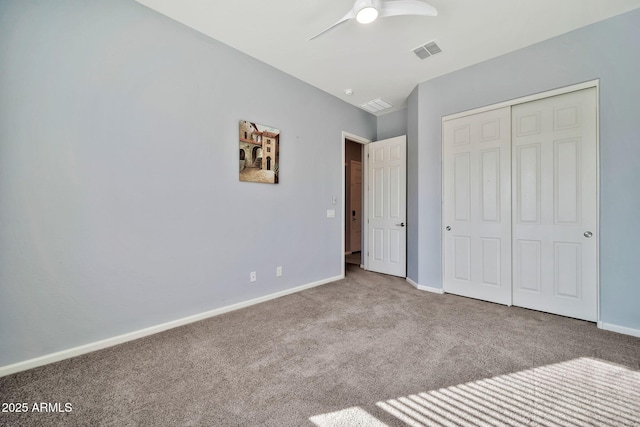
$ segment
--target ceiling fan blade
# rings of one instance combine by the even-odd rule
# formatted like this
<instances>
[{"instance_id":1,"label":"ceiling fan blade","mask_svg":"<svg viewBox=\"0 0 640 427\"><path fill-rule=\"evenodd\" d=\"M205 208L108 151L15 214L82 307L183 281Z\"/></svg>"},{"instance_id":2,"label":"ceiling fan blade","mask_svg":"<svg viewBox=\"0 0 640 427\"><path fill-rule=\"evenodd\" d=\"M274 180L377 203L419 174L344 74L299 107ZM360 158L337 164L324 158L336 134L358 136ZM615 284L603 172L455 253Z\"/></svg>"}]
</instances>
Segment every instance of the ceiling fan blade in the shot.
<instances>
[{"instance_id":1,"label":"ceiling fan blade","mask_svg":"<svg viewBox=\"0 0 640 427\"><path fill-rule=\"evenodd\" d=\"M345 16L335 23L307 40L309 41L315 39L315 38L342 23L348 20L353 19L355 18L355 14L353 10L350 10Z\"/></svg>"},{"instance_id":2,"label":"ceiling fan blade","mask_svg":"<svg viewBox=\"0 0 640 427\"><path fill-rule=\"evenodd\" d=\"M382 6L382 10L380 14L383 17L405 15L412 15L435 16L439 15L436 8L429 4L418 0L391 0L389 1L385 1Z\"/></svg>"}]
</instances>

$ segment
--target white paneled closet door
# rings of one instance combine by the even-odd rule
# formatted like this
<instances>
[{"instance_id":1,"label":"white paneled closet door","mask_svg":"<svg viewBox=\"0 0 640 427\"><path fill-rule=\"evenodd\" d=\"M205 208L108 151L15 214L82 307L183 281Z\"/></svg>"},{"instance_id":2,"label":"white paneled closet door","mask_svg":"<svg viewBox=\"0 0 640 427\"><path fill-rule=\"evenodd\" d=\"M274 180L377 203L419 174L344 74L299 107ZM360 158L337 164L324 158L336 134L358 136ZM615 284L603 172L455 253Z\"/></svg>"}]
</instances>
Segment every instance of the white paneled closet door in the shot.
<instances>
[{"instance_id":1,"label":"white paneled closet door","mask_svg":"<svg viewBox=\"0 0 640 427\"><path fill-rule=\"evenodd\" d=\"M597 140L596 88L591 88L517 105L512 107L513 207L513 304L519 306L591 321L597 321Z\"/></svg>"},{"instance_id":2,"label":"white paneled closet door","mask_svg":"<svg viewBox=\"0 0 640 427\"><path fill-rule=\"evenodd\" d=\"M467 116L443 122L443 148L444 192L443 217L445 230L443 235L444 269L444 288L446 292L504 304L511 304L511 152L511 123L510 106L486 112Z\"/></svg>"}]
</instances>

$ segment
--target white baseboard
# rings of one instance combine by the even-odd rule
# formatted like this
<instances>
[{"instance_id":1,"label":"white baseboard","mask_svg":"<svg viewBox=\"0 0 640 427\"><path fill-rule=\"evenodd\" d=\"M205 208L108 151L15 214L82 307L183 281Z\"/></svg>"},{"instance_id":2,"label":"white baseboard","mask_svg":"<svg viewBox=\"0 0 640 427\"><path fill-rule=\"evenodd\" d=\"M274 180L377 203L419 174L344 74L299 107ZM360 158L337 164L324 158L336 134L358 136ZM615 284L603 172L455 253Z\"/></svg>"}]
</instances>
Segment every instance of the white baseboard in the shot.
<instances>
[{"instance_id":1,"label":"white baseboard","mask_svg":"<svg viewBox=\"0 0 640 427\"><path fill-rule=\"evenodd\" d=\"M407 282L416 288L416 289L439 294L444 294L444 292L442 288L437 288L421 285L418 284L409 278L407 276L406 280Z\"/></svg>"},{"instance_id":2,"label":"white baseboard","mask_svg":"<svg viewBox=\"0 0 640 427\"><path fill-rule=\"evenodd\" d=\"M20 362L0 367L0 377L38 367L106 348L161 332L243 308L315 287L339 280L345 276L336 276L264 296L234 304L161 324L102 340Z\"/></svg>"},{"instance_id":3,"label":"white baseboard","mask_svg":"<svg viewBox=\"0 0 640 427\"><path fill-rule=\"evenodd\" d=\"M640 337L640 329L636 329L617 325L613 324L605 323L601 321L598 321L597 326L601 329L619 333L636 337Z\"/></svg>"}]
</instances>

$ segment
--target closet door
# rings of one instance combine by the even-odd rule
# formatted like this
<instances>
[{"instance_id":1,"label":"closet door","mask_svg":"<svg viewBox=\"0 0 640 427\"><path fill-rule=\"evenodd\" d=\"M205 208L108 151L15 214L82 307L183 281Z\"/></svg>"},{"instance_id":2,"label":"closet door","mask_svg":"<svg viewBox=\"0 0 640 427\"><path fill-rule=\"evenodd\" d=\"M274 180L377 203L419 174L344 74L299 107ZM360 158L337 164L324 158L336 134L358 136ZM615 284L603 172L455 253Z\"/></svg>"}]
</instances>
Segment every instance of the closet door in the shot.
<instances>
[{"instance_id":1,"label":"closet door","mask_svg":"<svg viewBox=\"0 0 640 427\"><path fill-rule=\"evenodd\" d=\"M596 88L590 88L512 107L513 153L513 304L519 306L591 321L597 321L597 201Z\"/></svg>"},{"instance_id":2,"label":"closet door","mask_svg":"<svg viewBox=\"0 0 640 427\"><path fill-rule=\"evenodd\" d=\"M511 300L511 199L510 106L443 122L443 218L444 288L446 292L509 305Z\"/></svg>"}]
</instances>

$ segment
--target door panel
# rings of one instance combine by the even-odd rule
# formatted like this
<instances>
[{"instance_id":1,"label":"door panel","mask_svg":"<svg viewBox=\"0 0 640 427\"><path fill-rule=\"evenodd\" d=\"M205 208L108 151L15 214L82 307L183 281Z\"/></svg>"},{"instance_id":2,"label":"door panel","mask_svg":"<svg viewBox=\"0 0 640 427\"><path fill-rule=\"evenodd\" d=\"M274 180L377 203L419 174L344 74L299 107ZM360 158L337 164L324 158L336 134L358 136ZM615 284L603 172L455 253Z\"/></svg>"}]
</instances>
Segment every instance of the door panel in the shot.
<instances>
[{"instance_id":1,"label":"door panel","mask_svg":"<svg viewBox=\"0 0 640 427\"><path fill-rule=\"evenodd\" d=\"M455 219L458 221L468 221L470 217L470 153L466 152L466 153L459 154L454 157L454 189L455 193L454 198L454 205Z\"/></svg>"},{"instance_id":2,"label":"door panel","mask_svg":"<svg viewBox=\"0 0 640 427\"><path fill-rule=\"evenodd\" d=\"M540 145L538 144L528 144L530 145L516 147L516 170L515 175L517 180L516 184L517 188L521 188L522 191L517 192L518 210L518 215L516 217L520 223L539 223L540 211Z\"/></svg>"},{"instance_id":3,"label":"door panel","mask_svg":"<svg viewBox=\"0 0 640 427\"><path fill-rule=\"evenodd\" d=\"M367 147L369 155L368 168L369 178L369 215L368 232L370 237L369 260L368 268L373 271L404 277L406 276L406 136L369 143Z\"/></svg>"},{"instance_id":4,"label":"door panel","mask_svg":"<svg viewBox=\"0 0 640 427\"><path fill-rule=\"evenodd\" d=\"M458 280L458 281L469 282L471 278L471 242L469 237L455 236L453 239L455 252L454 267L454 278Z\"/></svg>"},{"instance_id":5,"label":"door panel","mask_svg":"<svg viewBox=\"0 0 640 427\"><path fill-rule=\"evenodd\" d=\"M499 204L500 199L499 195L500 169L500 155L499 150L495 149L482 151L480 160L481 176L480 197L482 220L486 222L499 222L500 207Z\"/></svg>"},{"instance_id":6,"label":"door panel","mask_svg":"<svg viewBox=\"0 0 640 427\"><path fill-rule=\"evenodd\" d=\"M580 166L580 141L576 139L571 139L567 140L554 142L554 157L555 161L554 168L554 204L555 208L554 215L556 223L573 224L579 224L581 207L579 206L581 173Z\"/></svg>"},{"instance_id":7,"label":"door panel","mask_svg":"<svg viewBox=\"0 0 640 427\"><path fill-rule=\"evenodd\" d=\"M514 199L513 209L516 220L513 227L513 246L518 249L513 261L515 284L513 294L513 304L520 306L592 321L597 320L597 204L596 89L592 88L518 105L513 107ZM591 238L584 236L587 231L593 233Z\"/></svg>"},{"instance_id":8,"label":"door panel","mask_svg":"<svg viewBox=\"0 0 640 427\"><path fill-rule=\"evenodd\" d=\"M511 305L511 180L510 176L511 160L510 146L511 130L510 107L499 109L443 122L444 197L443 216L445 229L443 233L444 251L444 291L451 293Z\"/></svg>"},{"instance_id":9,"label":"door panel","mask_svg":"<svg viewBox=\"0 0 640 427\"><path fill-rule=\"evenodd\" d=\"M501 262L500 255L500 239L494 238L481 238L482 258L482 276L481 280L483 285L500 286L500 266Z\"/></svg>"},{"instance_id":10,"label":"door panel","mask_svg":"<svg viewBox=\"0 0 640 427\"><path fill-rule=\"evenodd\" d=\"M540 282L541 276L541 240L531 240L517 239L516 246L517 251L514 263L520 266L515 272L516 282L515 289L522 292L527 292L539 294L541 290L541 286Z\"/></svg>"},{"instance_id":11,"label":"door panel","mask_svg":"<svg viewBox=\"0 0 640 427\"><path fill-rule=\"evenodd\" d=\"M581 289L581 260L582 256L581 251L581 245L573 243L554 242L554 264L558 267L554 269L554 293L560 296L576 298L580 299Z\"/></svg>"}]
</instances>

